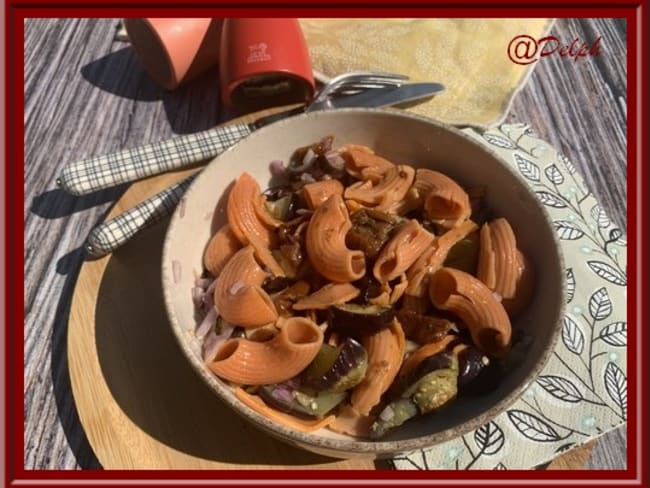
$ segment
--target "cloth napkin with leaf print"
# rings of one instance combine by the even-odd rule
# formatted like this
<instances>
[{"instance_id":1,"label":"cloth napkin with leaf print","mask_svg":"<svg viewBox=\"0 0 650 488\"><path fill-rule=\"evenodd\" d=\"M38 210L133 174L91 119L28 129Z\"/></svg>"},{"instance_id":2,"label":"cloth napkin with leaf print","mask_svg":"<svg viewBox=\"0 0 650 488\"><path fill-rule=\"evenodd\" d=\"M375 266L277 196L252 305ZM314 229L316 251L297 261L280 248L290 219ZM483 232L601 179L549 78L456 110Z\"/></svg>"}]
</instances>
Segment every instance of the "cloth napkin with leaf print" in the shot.
<instances>
[{"instance_id":1,"label":"cloth napkin with leaf print","mask_svg":"<svg viewBox=\"0 0 650 488\"><path fill-rule=\"evenodd\" d=\"M528 469L549 461L563 452L580 445L625 423L627 419L627 375L626 371L627 315L626 237L611 221L588 189L569 159L535 136L527 126L518 124L489 129L481 134L471 129L464 129L468 134L497 153L520 173L550 213L564 253L568 294L561 336L552 357L534 384L505 412L487 424L463 436L433 448L394 458L392 462L396 469Z\"/></svg>"}]
</instances>

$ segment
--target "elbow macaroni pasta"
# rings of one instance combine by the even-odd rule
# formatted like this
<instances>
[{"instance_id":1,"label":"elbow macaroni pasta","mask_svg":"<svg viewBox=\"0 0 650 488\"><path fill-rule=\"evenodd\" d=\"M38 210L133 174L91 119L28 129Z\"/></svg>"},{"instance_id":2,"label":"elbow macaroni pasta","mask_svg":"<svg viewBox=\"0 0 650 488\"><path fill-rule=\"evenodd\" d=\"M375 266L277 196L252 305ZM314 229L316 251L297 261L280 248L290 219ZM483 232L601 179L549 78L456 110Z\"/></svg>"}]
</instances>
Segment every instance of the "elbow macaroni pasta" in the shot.
<instances>
[{"instance_id":1,"label":"elbow macaroni pasta","mask_svg":"<svg viewBox=\"0 0 650 488\"><path fill-rule=\"evenodd\" d=\"M436 307L453 312L459 316L467 326L472 336L474 344L483 351L498 357L503 357L509 348L512 334L510 320L503 306L485 284L471 275L462 271L443 267L433 274L430 281L430 294L431 300Z\"/></svg>"},{"instance_id":2,"label":"elbow macaroni pasta","mask_svg":"<svg viewBox=\"0 0 650 488\"><path fill-rule=\"evenodd\" d=\"M377 259L373 268L373 275L381 284L392 280L403 274L433 242L435 236L426 230L414 219L403 225L393 238L386 244Z\"/></svg>"},{"instance_id":3,"label":"elbow macaroni pasta","mask_svg":"<svg viewBox=\"0 0 650 488\"><path fill-rule=\"evenodd\" d=\"M259 185L248 173L244 172L237 180L230 192L227 205L227 214L228 222L232 231L239 240L243 246L250 243L251 237L255 238L267 246L271 245L274 237L269 228L259 217L263 203Z\"/></svg>"},{"instance_id":4,"label":"elbow macaroni pasta","mask_svg":"<svg viewBox=\"0 0 650 488\"><path fill-rule=\"evenodd\" d=\"M220 348L215 357L208 365L215 374L234 383L249 385L261 385L277 383L290 379L306 368L318 352L323 342L323 331L313 322L303 317L294 317L285 321L277 335L271 340L264 342L258 342L241 338L230 339Z\"/></svg>"},{"instance_id":5,"label":"elbow macaroni pasta","mask_svg":"<svg viewBox=\"0 0 650 488\"><path fill-rule=\"evenodd\" d=\"M501 218L492 219L480 227L474 222L468 194L454 179L434 170L393 163L367 147L348 144L332 160L344 166L337 175L314 181L314 176L290 180L291 205L272 216L266 200L287 193L261 192L260 185L245 171L235 182L227 199L227 223L211 236L203 255L204 268L214 280L211 288L218 317L239 332L221 343L205 364L215 375L233 385L235 397L257 413L283 425L307 433L323 428L349 435L367 438L378 413L419 372L423 360L442 352L456 354L471 346L494 358L504 358L512 341L512 317L521 312L531 299L534 283L532 265L520 249L508 220ZM301 384L302 375L316 362L320 352L339 350L353 338L366 354L367 368L356 384L349 386L341 403L316 419L301 418L266 402L258 387ZM452 248L470 235L478 255L475 275L445 265ZM411 315L426 317L442 313L470 334L466 338L457 330L426 329L427 333L414 336ZM352 315L351 330L339 327L335 313ZM325 157L313 148L312 157ZM379 320L376 330L366 328ZM325 160L315 165L323 169Z\"/></svg>"},{"instance_id":6,"label":"elbow macaroni pasta","mask_svg":"<svg viewBox=\"0 0 650 488\"><path fill-rule=\"evenodd\" d=\"M232 231L229 225L225 224L214 234L205 250L203 262L205 268L209 271L212 276L217 277L220 273L227 262L242 246L239 241Z\"/></svg>"},{"instance_id":7,"label":"elbow macaroni pasta","mask_svg":"<svg viewBox=\"0 0 650 488\"><path fill-rule=\"evenodd\" d=\"M319 273L334 282L347 282L359 279L365 274L366 266L364 252L347 249L345 242L345 236L352 225L345 205L340 195L334 194L315 211L307 227L306 240L306 250L312 264Z\"/></svg>"},{"instance_id":8,"label":"elbow macaroni pasta","mask_svg":"<svg viewBox=\"0 0 650 488\"><path fill-rule=\"evenodd\" d=\"M250 245L239 251L230 259L217 279L214 291L214 300L218 313L229 322L244 327L259 327L275 321L278 316L276 308L270 297L261 287L266 277L265 273L254 258L254 250Z\"/></svg>"},{"instance_id":9,"label":"elbow macaroni pasta","mask_svg":"<svg viewBox=\"0 0 650 488\"><path fill-rule=\"evenodd\" d=\"M335 194L338 195L343 195L344 187L340 181L332 179L330 180L325 180L307 184L303 188L303 195L308 205L312 210L317 208L321 205L331 196Z\"/></svg>"}]
</instances>

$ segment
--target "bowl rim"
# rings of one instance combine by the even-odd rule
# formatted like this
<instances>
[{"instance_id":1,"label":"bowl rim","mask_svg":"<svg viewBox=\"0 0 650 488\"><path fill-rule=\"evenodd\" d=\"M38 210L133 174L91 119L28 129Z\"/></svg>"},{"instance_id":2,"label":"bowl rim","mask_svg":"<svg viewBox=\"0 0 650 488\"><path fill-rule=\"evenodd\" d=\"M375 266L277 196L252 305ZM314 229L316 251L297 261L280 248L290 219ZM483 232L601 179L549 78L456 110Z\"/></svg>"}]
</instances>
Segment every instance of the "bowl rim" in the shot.
<instances>
[{"instance_id":1,"label":"bowl rim","mask_svg":"<svg viewBox=\"0 0 650 488\"><path fill-rule=\"evenodd\" d=\"M452 426L435 433L411 439L384 441L372 441L354 438L344 439L304 433L284 426L258 413L237 399L231 387L207 371L202 361L187 351L182 331L172 305L169 285L172 281L172 272L169 258L170 234L179 218L179 206L170 219L164 240L161 266L163 296L168 319L174 335L185 357L210 389L236 412L257 427L282 440L297 445L306 444L316 449L320 448L343 455L368 455L383 456L404 453L434 446L463 435L484 425L506 411L528 388L538 377L548 362L558 342L566 306L567 280L561 280L556 291L556 299L559 304L549 340L541 352L540 359L532 368L524 380L487 410L456 426ZM399 118L411 119L454 134L492 156L500 165L520 182L521 186L536 203L551 233L561 276L566 268L562 249L550 215L521 175L489 147L478 142L459 128L428 117L394 108L343 108L302 114L282 120L256 130L208 162L205 168L216 163L223 156L251 138L261 137L265 132L278 129L285 125L307 118L313 118L333 113L352 116L374 114ZM206 173L202 170L184 194L190 196Z\"/></svg>"}]
</instances>

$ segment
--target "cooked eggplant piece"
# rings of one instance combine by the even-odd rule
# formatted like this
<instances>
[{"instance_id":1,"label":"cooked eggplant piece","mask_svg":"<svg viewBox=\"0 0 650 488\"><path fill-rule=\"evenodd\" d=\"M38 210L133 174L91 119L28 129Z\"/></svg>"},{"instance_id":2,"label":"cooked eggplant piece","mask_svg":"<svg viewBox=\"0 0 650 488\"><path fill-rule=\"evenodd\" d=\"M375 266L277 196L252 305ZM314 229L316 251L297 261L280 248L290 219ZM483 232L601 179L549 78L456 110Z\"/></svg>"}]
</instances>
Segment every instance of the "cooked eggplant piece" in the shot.
<instances>
[{"instance_id":1,"label":"cooked eggplant piece","mask_svg":"<svg viewBox=\"0 0 650 488\"><path fill-rule=\"evenodd\" d=\"M459 393L468 396L479 396L484 395L498 388L505 374L502 365L496 361L491 361L488 365L484 366L478 373L474 379L460 387L459 388Z\"/></svg>"},{"instance_id":2,"label":"cooked eggplant piece","mask_svg":"<svg viewBox=\"0 0 650 488\"><path fill-rule=\"evenodd\" d=\"M345 392L319 392L314 394L306 393L286 383L280 384L266 385L259 388L257 392L262 399L270 406L287 413L309 418L322 418L345 399L347 395Z\"/></svg>"},{"instance_id":3,"label":"cooked eggplant piece","mask_svg":"<svg viewBox=\"0 0 650 488\"><path fill-rule=\"evenodd\" d=\"M333 329L338 330L349 336L358 338L366 334L376 332L382 329L389 327L395 316L395 312L393 308L376 305L372 304L368 305L362 305L351 303L329 306L329 322Z\"/></svg>"},{"instance_id":4,"label":"cooked eggplant piece","mask_svg":"<svg viewBox=\"0 0 650 488\"><path fill-rule=\"evenodd\" d=\"M475 275L478 263L479 249L479 245L480 245L478 232L474 232L464 239L463 239L458 242L450 249L443 266L454 268Z\"/></svg>"},{"instance_id":5,"label":"cooked eggplant piece","mask_svg":"<svg viewBox=\"0 0 650 488\"><path fill-rule=\"evenodd\" d=\"M269 188L262 193L266 198L268 202L273 202L278 200L282 198L293 194L293 191L291 187L287 185L279 185L281 186L276 186Z\"/></svg>"},{"instance_id":6,"label":"cooked eggplant piece","mask_svg":"<svg viewBox=\"0 0 650 488\"><path fill-rule=\"evenodd\" d=\"M271 277L266 279L262 285L263 290L269 293L276 293L281 291L289 287L293 282L292 280L286 277L279 277Z\"/></svg>"},{"instance_id":7,"label":"cooked eggplant piece","mask_svg":"<svg viewBox=\"0 0 650 488\"><path fill-rule=\"evenodd\" d=\"M328 344L323 344L318 354L301 376L305 385L318 391L343 392L357 385L365 376L368 365L367 353L364 347L352 338L348 338L337 348Z\"/></svg>"},{"instance_id":8,"label":"cooked eggplant piece","mask_svg":"<svg viewBox=\"0 0 650 488\"><path fill-rule=\"evenodd\" d=\"M471 209L471 220L475 222L480 227L484 223L490 220L490 213L489 208L486 203L486 186L479 186L475 187L471 187L465 190L469 197Z\"/></svg>"},{"instance_id":9,"label":"cooked eggplant piece","mask_svg":"<svg viewBox=\"0 0 650 488\"><path fill-rule=\"evenodd\" d=\"M302 280L296 282L289 287L279 292L272 295L272 299L280 315L285 317L293 315L294 313L292 306L298 299L308 295L309 293L310 287L308 283Z\"/></svg>"},{"instance_id":10,"label":"cooked eggplant piece","mask_svg":"<svg viewBox=\"0 0 650 488\"><path fill-rule=\"evenodd\" d=\"M295 193L289 193L289 194L273 201L268 201L265 203L266 209L273 218L286 222L295 217L296 204L295 203Z\"/></svg>"},{"instance_id":11,"label":"cooked eggplant piece","mask_svg":"<svg viewBox=\"0 0 650 488\"><path fill-rule=\"evenodd\" d=\"M458 383L459 391L461 391L478 377L483 369L490 365L490 359L473 346L470 346L458 353L458 362L459 372Z\"/></svg>"},{"instance_id":12,"label":"cooked eggplant piece","mask_svg":"<svg viewBox=\"0 0 650 488\"><path fill-rule=\"evenodd\" d=\"M292 155L287 169L291 179L306 182L310 180L303 177L307 175L312 177L311 179L316 180L336 169L327 158L327 153L331 151L333 140L333 136L327 136L313 144L296 149ZM342 173L339 168L338 173Z\"/></svg>"},{"instance_id":13,"label":"cooked eggplant piece","mask_svg":"<svg viewBox=\"0 0 650 488\"><path fill-rule=\"evenodd\" d=\"M370 437L375 439L383 436L391 429L396 427L419 414L423 414L437 411L446 405L456 397L458 390L458 361L455 355L447 352L442 352L424 360L413 374L413 380L400 397L388 404L381 412L371 427Z\"/></svg>"},{"instance_id":14,"label":"cooked eggplant piece","mask_svg":"<svg viewBox=\"0 0 650 488\"><path fill-rule=\"evenodd\" d=\"M408 420L419 414L418 408L414 401L410 398L398 398L385 407L371 426L370 431L370 438L377 439L384 436L389 430L402 424Z\"/></svg>"},{"instance_id":15,"label":"cooked eggplant piece","mask_svg":"<svg viewBox=\"0 0 650 488\"><path fill-rule=\"evenodd\" d=\"M401 324L407 338L422 344L433 342L437 342L447 335L454 325L453 322L445 318L419 314L411 310L401 310L397 312L397 317Z\"/></svg>"},{"instance_id":16,"label":"cooked eggplant piece","mask_svg":"<svg viewBox=\"0 0 650 488\"><path fill-rule=\"evenodd\" d=\"M397 226L397 222L389 216L382 219L379 219L371 216L371 212L367 209L362 209L352 214L350 218L353 225L346 235L346 244L350 249L361 250L369 260L375 259L384 245L390 238L393 232ZM376 210L374 215L377 216Z\"/></svg>"},{"instance_id":17,"label":"cooked eggplant piece","mask_svg":"<svg viewBox=\"0 0 650 488\"><path fill-rule=\"evenodd\" d=\"M360 290L360 294L351 302L363 305L367 305L370 303L370 299L378 297L382 292L382 286L378 281L371 276L366 275L352 284Z\"/></svg>"}]
</instances>

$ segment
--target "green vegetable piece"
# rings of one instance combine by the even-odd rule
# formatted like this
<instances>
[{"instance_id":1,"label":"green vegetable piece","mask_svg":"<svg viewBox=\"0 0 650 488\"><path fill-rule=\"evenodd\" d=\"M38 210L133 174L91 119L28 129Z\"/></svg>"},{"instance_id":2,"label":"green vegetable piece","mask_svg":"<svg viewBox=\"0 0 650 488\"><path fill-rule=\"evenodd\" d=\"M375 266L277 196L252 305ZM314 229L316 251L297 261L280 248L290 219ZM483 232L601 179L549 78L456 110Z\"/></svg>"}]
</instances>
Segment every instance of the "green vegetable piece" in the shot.
<instances>
[{"instance_id":1,"label":"green vegetable piece","mask_svg":"<svg viewBox=\"0 0 650 488\"><path fill-rule=\"evenodd\" d=\"M375 421L371 426L370 431L370 438L377 439L383 436L390 430L402 424L411 418L415 417L418 413L418 406L409 398L398 398L383 409Z\"/></svg>"},{"instance_id":2,"label":"green vegetable piece","mask_svg":"<svg viewBox=\"0 0 650 488\"><path fill-rule=\"evenodd\" d=\"M456 397L458 389L458 361L455 355L443 352L426 359L416 371L416 380L402 393L401 397L393 401L383 409L371 427L371 437L376 439L384 435L390 430L400 425L419 414L433 412L441 408Z\"/></svg>"},{"instance_id":3,"label":"green vegetable piece","mask_svg":"<svg viewBox=\"0 0 650 488\"><path fill-rule=\"evenodd\" d=\"M271 216L278 220L285 221L289 220L293 213L294 201L293 194L289 194L274 201L266 201L265 205L267 210Z\"/></svg>"},{"instance_id":4,"label":"green vegetable piece","mask_svg":"<svg viewBox=\"0 0 650 488\"><path fill-rule=\"evenodd\" d=\"M302 376L305 385L318 391L343 392L355 386L362 381L366 373L368 365L367 353L361 344L351 338L347 338L338 348L325 344L321 348L315 359L305 371Z\"/></svg>"},{"instance_id":5,"label":"green vegetable piece","mask_svg":"<svg viewBox=\"0 0 650 488\"><path fill-rule=\"evenodd\" d=\"M473 275L475 275L478 263L479 247L479 237L478 232L474 232L464 239L461 240L450 249L446 259L445 258L444 266L461 270Z\"/></svg>"},{"instance_id":6,"label":"green vegetable piece","mask_svg":"<svg viewBox=\"0 0 650 488\"><path fill-rule=\"evenodd\" d=\"M279 384L277 385L266 385L261 387L258 391L261 398L269 405L282 411L302 417L313 418L322 418L343 401L347 395L345 392L320 392L312 393L290 388L285 384Z\"/></svg>"}]
</instances>

